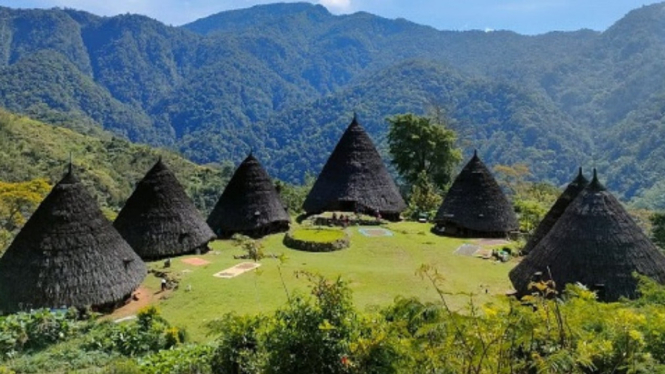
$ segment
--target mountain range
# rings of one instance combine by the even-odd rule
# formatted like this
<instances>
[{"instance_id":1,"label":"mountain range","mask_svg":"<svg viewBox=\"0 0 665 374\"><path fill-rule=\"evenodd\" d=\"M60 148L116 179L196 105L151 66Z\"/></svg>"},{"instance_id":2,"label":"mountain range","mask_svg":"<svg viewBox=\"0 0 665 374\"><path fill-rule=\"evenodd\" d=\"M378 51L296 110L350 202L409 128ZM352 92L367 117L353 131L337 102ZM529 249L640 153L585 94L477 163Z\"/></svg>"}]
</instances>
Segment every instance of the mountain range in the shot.
<instances>
[{"instance_id":1,"label":"mountain range","mask_svg":"<svg viewBox=\"0 0 665 374\"><path fill-rule=\"evenodd\" d=\"M604 32L585 30L526 36L507 31L441 31L402 19L390 20L363 12L347 15L332 15L321 5L293 3L264 5L216 14L180 27L172 27L140 15L101 17L72 9L26 10L0 8L0 107L95 137L110 133L135 142L170 148L199 163L239 161L252 149L274 177L297 183L308 173L317 173L355 112L385 155L386 116L409 112L418 114L445 113L467 155L475 149L488 164L527 163L535 179L562 185L572 178L577 166L596 167L609 188L637 206L665 209L665 155L661 134L665 134L665 2L634 9Z\"/></svg>"}]
</instances>

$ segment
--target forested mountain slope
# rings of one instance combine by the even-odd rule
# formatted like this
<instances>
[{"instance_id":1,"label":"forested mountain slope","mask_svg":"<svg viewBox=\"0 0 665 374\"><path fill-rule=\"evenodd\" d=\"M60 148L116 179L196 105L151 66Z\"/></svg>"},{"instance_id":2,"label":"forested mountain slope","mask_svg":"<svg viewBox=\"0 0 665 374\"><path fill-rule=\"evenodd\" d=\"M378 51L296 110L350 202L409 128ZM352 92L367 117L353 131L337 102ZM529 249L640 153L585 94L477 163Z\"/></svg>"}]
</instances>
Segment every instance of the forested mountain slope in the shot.
<instances>
[{"instance_id":1,"label":"forested mountain slope","mask_svg":"<svg viewBox=\"0 0 665 374\"><path fill-rule=\"evenodd\" d=\"M66 169L71 155L79 177L88 186L91 193L98 198L100 205L116 211L120 209L132 192L135 185L161 156L177 176L197 205L204 212L211 209L233 171L233 166L226 164L215 168L196 165L169 151L150 148L149 146L132 144L125 140L105 134L100 138L83 135L67 129L46 124L24 117L0 110L0 182L19 182L43 177L53 183L59 180Z\"/></svg>"},{"instance_id":2,"label":"forested mountain slope","mask_svg":"<svg viewBox=\"0 0 665 374\"><path fill-rule=\"evenodd\" d=\"M171 27L141 15L101 17L74 10L17 10L0 7L0 105L86 133L98 134L102 128L133 141L173 147L195 162L240 161L251 148L263 157L272 175L285 180L299 181L306 172L317 172L355 110L376 141L381 143L386 131L385 117L402 112L426 113L432 106L447 110L467 152L476 147L489 164L526 162L536 178L564 184L577 164L600 167L608 186L628 199L665 208L664 200L655 198L663 189L658 176L665 174L665 164L658 162L659 129L663 129L662 103L665 72L665 3L654 4L632 11L603 33L587 30L526 36L507 31L441 31L401 19L389 20L366 13L333 16L322 6L303 3L265 5L213 15L181 27Z\"/></svg>"}]
</instances>

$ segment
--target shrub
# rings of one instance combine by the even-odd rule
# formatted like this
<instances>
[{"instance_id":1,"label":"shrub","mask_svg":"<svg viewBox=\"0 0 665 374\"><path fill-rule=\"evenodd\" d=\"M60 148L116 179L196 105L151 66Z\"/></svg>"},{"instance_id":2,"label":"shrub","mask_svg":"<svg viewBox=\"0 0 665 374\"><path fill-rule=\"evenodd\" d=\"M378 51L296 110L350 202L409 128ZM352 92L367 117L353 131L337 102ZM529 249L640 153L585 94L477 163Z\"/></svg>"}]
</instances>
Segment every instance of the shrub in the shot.
<instances>
[{"instance_id":1,"label":"shrub","mask_svg":"<svg viewBox=\"0 0 665 374\"><path fill-rule=\"evenodd\" d=\"M167 321L160 316L158 310L153 306L149 306L138 312L136 321L125 323L104 322L97 325L90 333L82 347L87 350L101 350L107 352L116 352L126 356L137 356L158 351L162 349L169 349L183 342L185 334L175 327L171 327Z\"/></svg>"},{"instance_id":2,"label":"shrub","mask_svg":"<svg viewBox=\"0 0 665 374\"><path fill-rule=\"evenodd\" d=\"M49 345L57 342L66 340L74 334L79 326L75 317L77 313L70 313L52 312L46 309L42 309L27 313L21 312L0 318L0 353L5 357L11 357L24 350L34 350L41 349Z\"/></svg>"}]
</instances>

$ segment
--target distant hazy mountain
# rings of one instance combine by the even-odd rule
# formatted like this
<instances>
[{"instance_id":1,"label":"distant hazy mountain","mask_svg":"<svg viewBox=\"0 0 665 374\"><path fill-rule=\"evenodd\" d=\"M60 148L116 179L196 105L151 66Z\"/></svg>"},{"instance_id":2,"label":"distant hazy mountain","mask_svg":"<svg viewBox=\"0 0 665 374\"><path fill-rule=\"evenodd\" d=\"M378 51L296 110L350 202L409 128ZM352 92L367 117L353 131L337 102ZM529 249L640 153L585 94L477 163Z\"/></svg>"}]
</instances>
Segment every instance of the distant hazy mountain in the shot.
<instances>
[{"instance_id":1,"label":"distant hazy mountain","mask_svg":"<svg viewBox=\"0 0 665 374\"><path fill-rule=\"evenodd\" d=\"M586 30L525 36L510 32L440 31L401 19L389 20L366 13L333 16L323 7L302 2L259 6L216 14L181 27L170 27L143 16L100 17L75 10L17 10L0 7L0 106L93 135L103 128L134 141L172 147L196 162L240 161L252 148L266 163L272 175L295 182L308 171L317 173L355 110L378 144L385 138L387 116L404 112L426 113L433 106L447 110L467 152L476 147L489 164L525 162L536 177L564 184L578 165L597 166L610 188L642 205L665 207L664 164L661 143L664 132L665 64L665 3L635 9L603 33Z\"/></svg>"}]
</instances>

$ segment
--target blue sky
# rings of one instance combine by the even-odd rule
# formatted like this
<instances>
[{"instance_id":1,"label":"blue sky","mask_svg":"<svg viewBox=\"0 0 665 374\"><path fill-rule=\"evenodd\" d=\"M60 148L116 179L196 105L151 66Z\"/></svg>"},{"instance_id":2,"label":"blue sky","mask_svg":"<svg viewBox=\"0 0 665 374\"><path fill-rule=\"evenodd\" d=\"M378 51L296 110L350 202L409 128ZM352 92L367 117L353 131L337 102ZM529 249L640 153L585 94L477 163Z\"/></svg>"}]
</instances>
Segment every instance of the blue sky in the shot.
<instances>
[{"instance_id":1,"label":"blue sky","mask_svg":"<svg viewBox=\"0 0 665 374\"><path fill-rule=\"evenodd\" d=\"M631 10L654 2L649 0L313 0L309 2L322 4L335 14L365 11L389 18L401 17L419 23L446 30L493 29L506 29L525 34L535 34L558 30L574 30L586 28L602 31ZM29 8L69 7L88 11L100 15L113 15L123 13L139 13L155 18L167 24L180 25L214 13L226 10L249 7L257 4L273 2L257 0L0 0L2 6Z\"/></svg>"}]
</instances>

